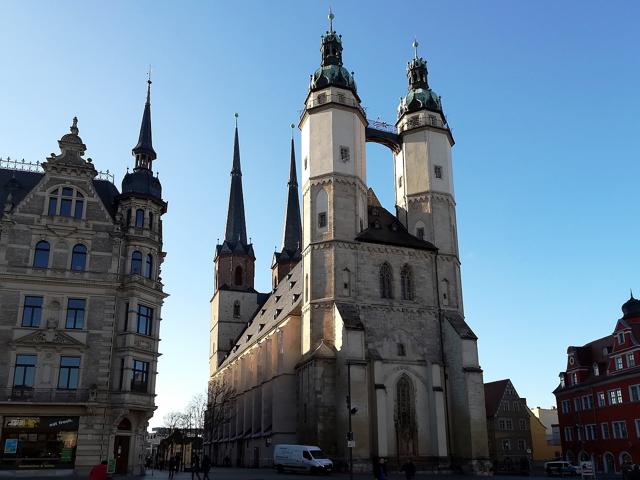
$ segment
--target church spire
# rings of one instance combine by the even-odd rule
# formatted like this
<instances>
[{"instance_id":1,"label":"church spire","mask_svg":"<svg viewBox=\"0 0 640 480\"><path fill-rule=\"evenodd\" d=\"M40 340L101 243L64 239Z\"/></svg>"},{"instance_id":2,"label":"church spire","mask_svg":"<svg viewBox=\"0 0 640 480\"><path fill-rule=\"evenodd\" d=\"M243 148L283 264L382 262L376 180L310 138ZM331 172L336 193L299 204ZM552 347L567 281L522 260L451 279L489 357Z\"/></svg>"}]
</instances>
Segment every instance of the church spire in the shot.
<instances>
[{"instance_id":1,"label":"church spire","mask_svg":"<svg viewBox=\"0 0 640 480\"><path fill-rule=\"evenodd\" d=\"M296 167L295 149L294 145L293 132L294 125L292 124L291 152L290 159L290 170L288 184L288 194L285 217L285 222L282 247L283 251L287 250L292 253L300 250L302 239L302 232L300 212L298 192L298 187Z\"/></svg>"},{"instance_id":2,"label":"church spire","mask_svg":"<svg viewBox=\"0 0 640 480\"><path fill-rule=\"evenodd\" d=\"M150 97L151 79L150 81L150 74L147 83L147 94L145 106L141 124L138 142L132 151L135 157L135 169L137 170L142 169L151 170L152 162L157 156L152 144L151 113Z\"/></svg>"},{"instance_id":3,"label":"church spire","mask_svg":"<svg viewBox=\"0 0 640 480\"><path fill-rule=\"evenodd\" d=\"M247 239L243 197L242 180L242 175L240 161L239 142L237 120L238 115L236 112L236 121L234 143L233 162L231 174L231 182L225 240L231 243L239 242L246 246Z\"/></svg>"}]
</instances>

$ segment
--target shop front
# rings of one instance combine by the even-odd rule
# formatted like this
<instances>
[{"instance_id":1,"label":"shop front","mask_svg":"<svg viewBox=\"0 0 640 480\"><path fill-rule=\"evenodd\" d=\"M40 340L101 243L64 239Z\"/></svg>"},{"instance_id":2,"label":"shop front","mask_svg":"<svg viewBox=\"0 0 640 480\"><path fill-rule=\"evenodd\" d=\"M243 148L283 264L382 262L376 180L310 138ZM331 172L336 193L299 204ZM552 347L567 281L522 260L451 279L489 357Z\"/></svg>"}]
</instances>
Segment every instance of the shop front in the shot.
<instances>
[{"instance_id":1,"label":"shop front","mask_svg":"<svg viewBox=\"0 0 640 480\"><path fill-rule=\"evenodd\" d=\"M0 449L0 469L41 469L74 468L79 422L79 416L30 416L26 417L12 416L4 417Z\"/></svg>"}]
</instances>

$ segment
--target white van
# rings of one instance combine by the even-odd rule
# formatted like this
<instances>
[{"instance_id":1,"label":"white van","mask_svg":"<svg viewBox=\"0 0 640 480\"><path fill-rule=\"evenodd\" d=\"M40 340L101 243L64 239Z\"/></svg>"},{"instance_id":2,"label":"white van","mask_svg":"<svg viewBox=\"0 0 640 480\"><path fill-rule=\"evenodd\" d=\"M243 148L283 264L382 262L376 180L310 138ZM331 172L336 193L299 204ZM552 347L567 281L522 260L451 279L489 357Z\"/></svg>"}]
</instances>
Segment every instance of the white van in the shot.
<instances>
[{"instance_id":1,"label":"white van","mask_svg":"<svg viewBox=\"0 0 640 480\"><path fill-rule=\"evenodd\" d=\"M317 446L299 445L289 445L279 444L274 446L274 466L278 472L283 472L284 470L303 471L311 473L330 473L333 469L333 462L325 456L321 449Z\"/></svg>"}]
</instances>

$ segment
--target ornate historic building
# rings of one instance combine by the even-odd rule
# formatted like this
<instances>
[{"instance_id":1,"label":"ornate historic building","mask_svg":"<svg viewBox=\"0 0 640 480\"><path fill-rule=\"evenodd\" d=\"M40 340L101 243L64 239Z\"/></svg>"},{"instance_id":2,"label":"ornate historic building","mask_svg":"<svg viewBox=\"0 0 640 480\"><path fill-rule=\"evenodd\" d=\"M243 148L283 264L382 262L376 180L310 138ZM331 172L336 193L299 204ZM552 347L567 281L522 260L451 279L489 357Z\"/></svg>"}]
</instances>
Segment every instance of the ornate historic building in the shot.
<instances>
[{"instance_id":1,"label":"ornate historic building","mask_svg":"<svg viewBox=\"0 0 640 480\"><path fill-rule=\"evenodd\" d=\"M622 305L622 317L617 320L612 333L581 346L568 346L566 370L560 373L560 384L554 391L556 398L563 456L570 462L592 461L596 471L608 474L619 473L625 464L640 463L640 300L632 297Z\"/></svg>"},{"instance_id":2,"label":"ornate historic building","mask_svg":"<svg viewBox=\"0 0 640 480\"><path fill-rule=\"evenodd\" d=\"M58 141L61 152L36 165L3 160L0 170L0 203L3 209L0 224L0 411L0 467L6 469L74 468L82 473L102 460L112 459L116 473L139 472L143 461L143 442L148 421L155 410L154 397L161 308L165 295L159 272L165 254L162 250L162 215L167 211L159 179L151 173L156 154L151 143L150 82L138 141L133 150L135 165L133 171L125 175L120 193L108 175L99 174L90 158L83 158L86 148L81 138L75 117L70 131Z\"/></svg>"},{"instance_id":3,"label":"ornate historic building","mask_svg":"<svg viewBox=\"0 0 640 480\"><path fill-rule=\"evenodd\" d=\"M428 85L426 62L416 54L407 67L409 87L399 106L397 122L392 130L376 129L367 121L353 76L342 62L342 39L331 26L321 40L321 65L312 76L299 124L301 132L301 163L297 165L292 145L282 251L273 254L271 293L261 294L254 289L254 252L245 225L238 133L236 128L228 217L224 242L216 247L214 295L211 302L210 384L215 392L224 384L232 389L228 403L211 394L205 443L215 460L250 466L271 465L273 444L296 443L319 445L339 468L346 468L351 448L356 470L370 469L372 456L383 456L396 463L411 458L423 468L445 470L458 467L477 472L486 471L488 454L482 371L478 363L477 338L464 320L453 187L451 148L454 142L439 98ZM387 145L393 154L396 207L395 215L382 207L366 181L366 141ZM301 172L302 216L298 202L297 166Z\"/></svg>"}]
</instances>

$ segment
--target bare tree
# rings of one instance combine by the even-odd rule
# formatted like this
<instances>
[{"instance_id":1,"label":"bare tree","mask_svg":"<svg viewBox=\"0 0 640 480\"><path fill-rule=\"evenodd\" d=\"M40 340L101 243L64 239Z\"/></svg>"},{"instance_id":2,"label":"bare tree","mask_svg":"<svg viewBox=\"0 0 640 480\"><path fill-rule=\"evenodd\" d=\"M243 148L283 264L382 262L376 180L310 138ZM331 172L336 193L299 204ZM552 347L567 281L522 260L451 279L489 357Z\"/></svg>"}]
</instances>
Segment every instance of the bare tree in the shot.
<instances>
[{"instance_id":1,"label":"bare tree","mask_svg":"<svg viewBox=\"0 0 640 480\"><path fill-rule=\"evenodd\" d=\"M232 414L231 406L236 393L232 385L225 379L218 379L210 380L208 385L207 400L205 418L205 438L212 440L218 437L224 425L230 421Z\"/></svg>"},{"instance_id":2,"label":"bare tree","mask_svg":"<svg viewBox=\"0 0 640 480\"><path fill-rule=\"evenodd\" d=\"M205 421L205 414L207 406L207 398L204 393L200 393L193 396L186 408L184 414L189 424L190 428L203 429Z\"/></svg>"}]
</instances>

